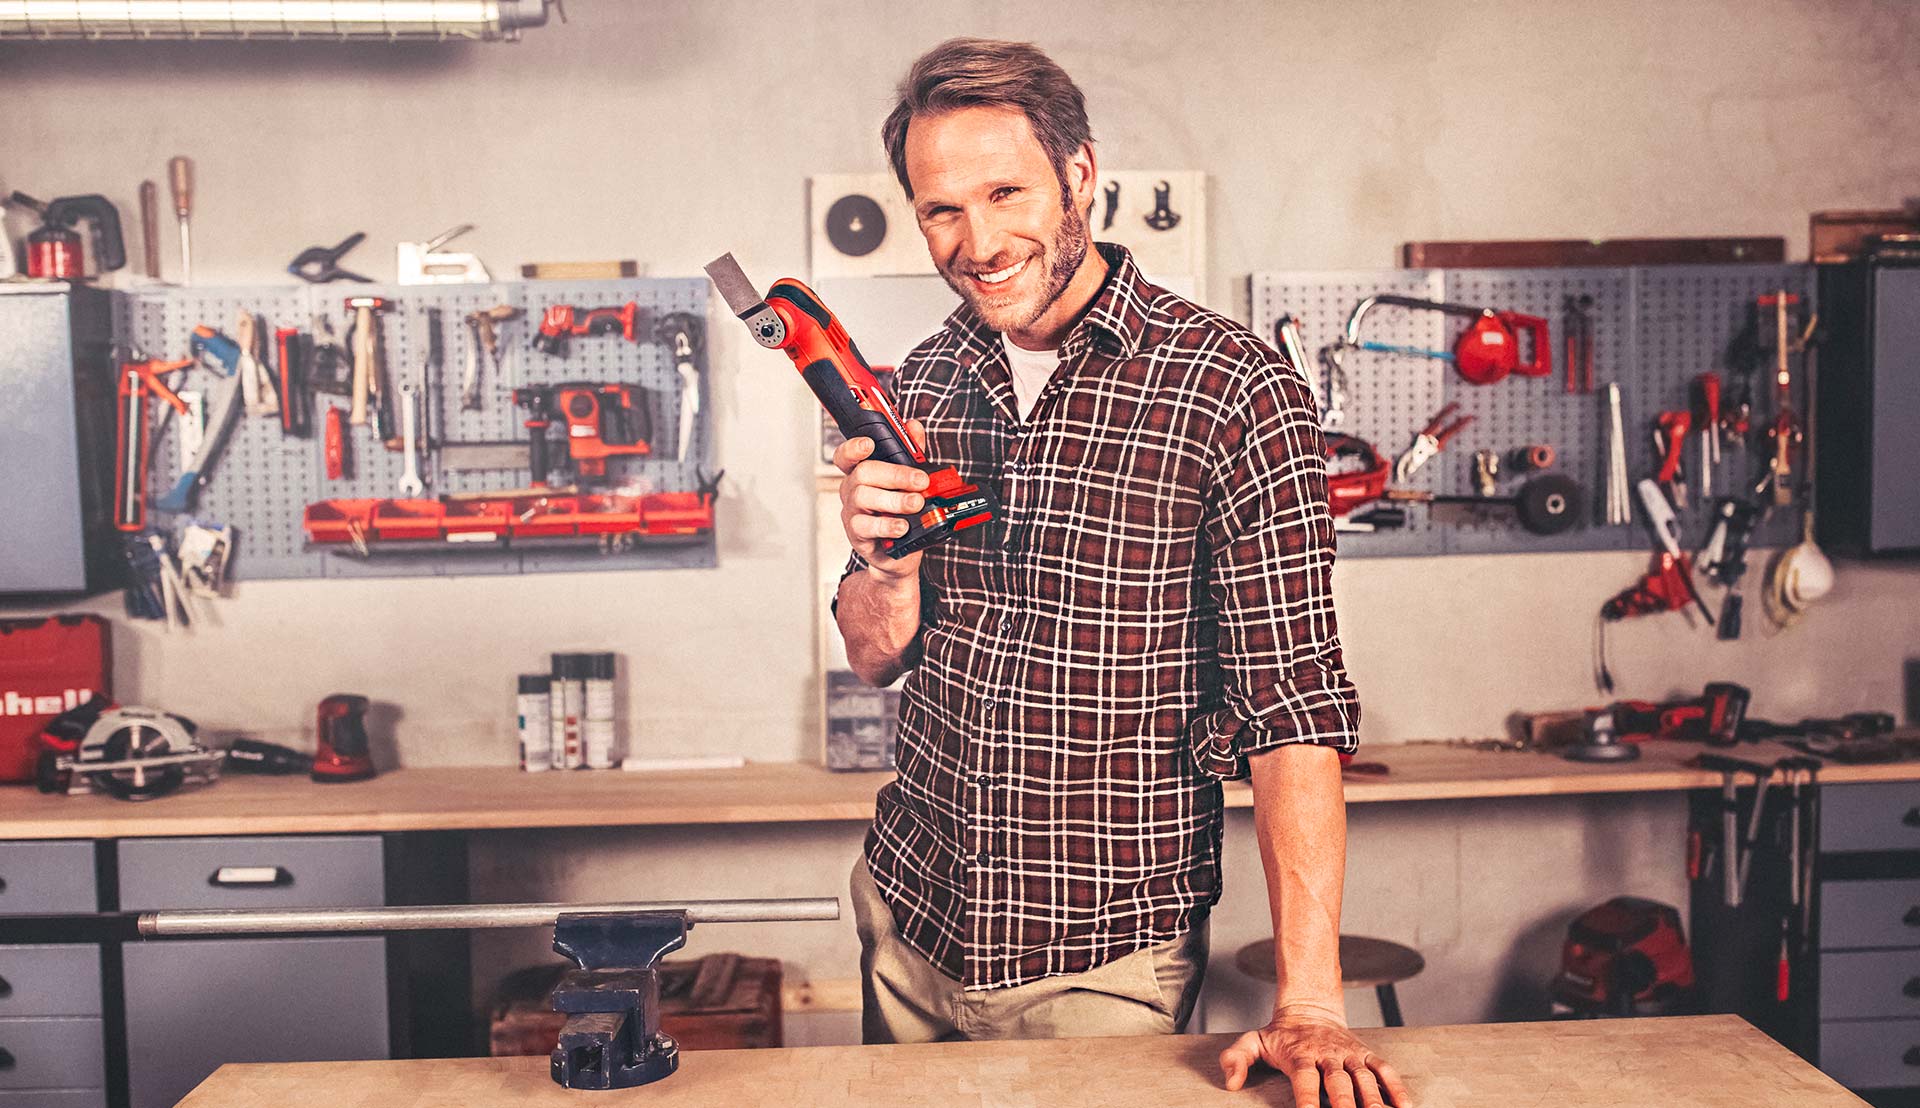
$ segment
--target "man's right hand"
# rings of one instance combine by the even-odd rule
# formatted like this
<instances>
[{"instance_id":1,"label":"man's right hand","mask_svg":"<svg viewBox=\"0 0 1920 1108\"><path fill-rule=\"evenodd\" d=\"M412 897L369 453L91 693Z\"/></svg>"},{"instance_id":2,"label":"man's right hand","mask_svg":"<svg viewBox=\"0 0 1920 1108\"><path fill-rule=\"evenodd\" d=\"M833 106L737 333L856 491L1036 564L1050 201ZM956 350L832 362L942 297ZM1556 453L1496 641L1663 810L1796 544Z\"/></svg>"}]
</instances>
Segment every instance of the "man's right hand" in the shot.
<instances>
[{"instance_id":1,"label":"man's right hand","mask_svg":"<svg viewBox=\"0 0 1920 1108\"><path fill-rule=\"evenodd\" d=\"M890 579L916 578L922 555L917 552L898 559L881 552L880 542L906 534L907 522L902 517L922 510L929 476L917 468L872 460L873 439L861 437L848 440L836 449L832 462L845 474L841 483L842 525L853 550L868 562L871 572ZM908 420L905 427L924 453L925 431L919 420Z\"/></svg>"}]
</instances>

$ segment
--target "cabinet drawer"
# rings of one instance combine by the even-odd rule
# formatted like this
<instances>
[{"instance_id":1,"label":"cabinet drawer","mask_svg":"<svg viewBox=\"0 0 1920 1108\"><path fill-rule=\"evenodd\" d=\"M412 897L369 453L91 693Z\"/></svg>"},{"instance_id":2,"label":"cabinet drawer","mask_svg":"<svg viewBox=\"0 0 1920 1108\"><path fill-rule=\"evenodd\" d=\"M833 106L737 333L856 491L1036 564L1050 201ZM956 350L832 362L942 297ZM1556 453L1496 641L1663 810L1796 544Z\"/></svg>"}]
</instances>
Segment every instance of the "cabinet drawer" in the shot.
<instances>
[{"instance_id":1,"label":"cabinet drawer","mask_svg":"<svg viewBox=\"0 0 1920 1108\"><path fill-rule=\"evenodd\" d=\"M1873 947L1894 948L1920 946L1920 880L1824 882L1820 887L1821 948L1826 950Z\"/></svg>"},{"instance_id":2,"label":"cabinet drawer","mask_svg":"<svg viewBox=\"0 0 1920 1108\"><path fill-rule=\"evenodd\" d=\"M0 1089L0 1108L106 1108L107 1101L104 1088L84 1089L40 1089L15 1091Z\"/></svg>"},{"instance_id":3,"label":"cabinet drawer","mask_svg":"<svg viewBox=\"0 0 1920 1108\"><path fill-rule=\"evenodd\" d=\"M1861 1021L1823 1022L1820 1026L1819 1069L1851 1088L1890 1088L1920 1084L1920 1020Z\"/></svg>"},{"instance_id":4,"label":"cabinet drawer","mask_svg":"<svg viewBox=\"0 0 1920 1108\"><path fill-rule=\"evenodd\" d=\"M302 939L201 940L130 944L124 950L130 1108L170 1108L223 1063L383 1059L389 1054L386 940L375 935Z\"/></svg>"},{"instance_id":5,"label":"cabinet drawer","mask_svg":"<svg viewBox=\"0 0 1920 1108\"><path fill-rule=\"evenodd\" d=\"M1920 849L1920 782L1886 782L1822 787L1819 825L1820 849L1825 852L1900 850Z\"/></svg>"},{"instance_id":6,"label":"cabinet drawer","mask_svg":"<svg viewBox=\"0 0 1920 1108\"><path fill-rule=\"evenodd\" d=\"M104 1082L102 1021L97 1018L41 1018L0 1020L0 1089L80 1088L101 1086Z\"/></svg>"},{"instance_id":7,"label":"cabinet drawer","mask_svg":"<svg viewBox=\"0 0 1920 1108\"><path fill-rule=\"evenodd\" d=\"M120 902L122 910L335 907L377 906L384 902L383 848L379 836L236 837L129 839L119 845Z\"/></svg>"},{"instance_id":8,"label":"cabinet drawer","mask_svg":"<svg viewBox=\"0 0 1920 1108\"><path fill-rule=\"evenodd\" d=\"M98 910L93 844L89 841L60 841L26 842L0 842L0 914L43 914L90 913Z\"/></svg>"},{"instance_id":9,"label":"cabinet drawer","mask_svg":"<svg viewBox=\"0 0 1920 1108\"><path fill-rule=\"evenodd\" d=\"M99 948L94 945L0 945L0 1018L31 1016L99 1016L102 1010Z\"/></svg>"},{"instance_id":10,"label":"cabinet drawer","mask_svg":"<svg viewBox=\"0 0 1920 1108\"><path fill-rule=\"evenodd\" d=\"M1885 951L1857 951L1821 954L1819 965L1819 1018L1823 1020L1854 1019L1920 1018L1920 949Z\"/></svg>"}]
</instances>

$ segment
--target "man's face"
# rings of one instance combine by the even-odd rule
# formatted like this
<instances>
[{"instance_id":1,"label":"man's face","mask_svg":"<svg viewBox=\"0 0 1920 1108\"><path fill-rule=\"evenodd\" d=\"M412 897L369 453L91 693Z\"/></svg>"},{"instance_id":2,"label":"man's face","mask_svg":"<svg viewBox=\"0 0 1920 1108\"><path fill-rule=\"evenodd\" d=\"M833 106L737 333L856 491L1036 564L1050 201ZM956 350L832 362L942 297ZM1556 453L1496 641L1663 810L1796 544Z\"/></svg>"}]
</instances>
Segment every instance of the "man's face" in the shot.
<instances>
[{"instance_id":1,"label":"man's face","mask_svg":"<svg viewBox=\"0 0 1920 1108\"><path fill-rule=\"evenodd\" d=\"M1085 147L1066 166L1065 203L1062 183L1023 113L1017 110L982 106L914 118L909 126L904 157L918 223L934 263L948 284L997 332L1020 331L1035 323L1060 296L1085 258L1091 240L1082 213L1093 192L1093 164Z\"/></svg>"}]
</instances>

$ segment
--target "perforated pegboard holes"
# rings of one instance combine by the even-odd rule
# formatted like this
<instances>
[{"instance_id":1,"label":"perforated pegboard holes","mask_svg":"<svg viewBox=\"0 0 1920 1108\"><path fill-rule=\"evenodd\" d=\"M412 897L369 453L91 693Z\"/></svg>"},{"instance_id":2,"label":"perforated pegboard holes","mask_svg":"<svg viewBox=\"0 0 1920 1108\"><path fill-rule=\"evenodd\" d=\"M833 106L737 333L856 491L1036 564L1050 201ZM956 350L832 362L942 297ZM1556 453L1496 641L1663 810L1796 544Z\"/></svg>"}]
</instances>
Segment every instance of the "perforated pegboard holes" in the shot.
<instances>
[{"instance_id":1,"label":"perforated pegboard holes","mask_svg":"<svg viewBox=\"0 0 1920 1108\"><path fill-rule=\"evenodd\" d=\"M703 394L687 460L677 457L681 378L654 333L655 322L671 313L687 313L705 323L708 282L694 277L587 282L525 282L442 286L354 285L145 289L116 295L116 340L155 357L186 357L191 329L201 322L230 334L242 308L259 317L266 354L274 365L274 329L293 326L311 334L323 318L344 348L354 320L347 297L376 296L390 303L375 321L395 417L402 382L414 382L436 441L483 442L526 441L525 417L512 400L516 385L587 381L625 383L641 387L658 452L652 456L608 459L608 477L641 481L653 491L692 491L709 465L710 383L704 340L696 344L697 379ZM307 547L301 527L302 508L317 499L397 497L404 465L401 452L387 449L367 425L349 426L349 473L342 481L325 478L323 415L330 406L348 407L346 397L315 396L312 433L303 439L283 435L277 416L241 417L192 514L232 524L239 536L234 575L253 579L324 576L401 576L706 566L714 564L713 541L638 548L610 557L584 552L388 556L359 563ZM565 303L587 308L632 302L640 309L634 342L617 335L574 338L564 359L532 350L531 341L546 306ZM504 303L523 313L501 327L501 363L479 358L480 409L461 408L460 392L470 339L466 315ZM525 485L526 471L446 473L432 450L422 469L428 496ZM156 437L151 489L169 488L180 473L175 427ZM438 309L441 361L437 373L427 373L430 309ZM223 381L208 369L189 370L181 387L210 392ZM553 453L565 457L564 439L553 433Z\"/></svg>"},{"instance_id":2,"label":"perforated pegboard holes","mask_svg":"<svg viewBox=\"0 0 1920 1108\"><path fill-rule=\"evenodd\" d=\"M1812 283L1806 266L1715 266L1641 268L1259 273L1252 276L1253 329L1271 343L1276 320L1287 312L1302 318L1304 339L1312 355L1339 337L1355 304L1368 295L1391 293L1526 313L1548 320L1553 374L1542 379L1515 375L1490 385L1470 385L1442 361L1352 352L1346 358L1351 385L1343 430L1368 440L1385 455L1397 456L1441 405L1454 401L1475 420L1409 484L1438 493L1471 493L1473 452L1547 443L1559 454L1555 469L1580 481L1589 499L1588 524L1557 536L1535 536L1520 528L1506 511L1462 515L1461 522L1433 523L1426 508L1413 506L1405 530L1339 536L1342 555L1355 556L1639 548L1648 542L1642 523L1607 527L1603 522L1607 382L1620 383L1630 478L1637 479L1654 466L1651 426L1659 410L1688 407L1692 378L1711 369L1728 377L1727 352L1755 297L1780 287L1810 298ZM1365 318L1363 339L1428 348L1450 348L1468 321L1382 306ZM1569 394L1565 389L1565 298L1592 296L1595 392ZM1714 473L1715 494L1724 493L1757 459L1727 449ZM1798 533L1798 511L1775 511L1757 533L1756 542L1776 542ZM1681 517L1690 546L1704 539L1711 511L1695 493ZM1804 372L1793 381L1794 402L1804 411ZM1516 491L1523 475L1511 473L1500 482L1503 495ZM1689 451L1689 465L1697 465L1697 448Z\"/></svg>"}]
</instances>

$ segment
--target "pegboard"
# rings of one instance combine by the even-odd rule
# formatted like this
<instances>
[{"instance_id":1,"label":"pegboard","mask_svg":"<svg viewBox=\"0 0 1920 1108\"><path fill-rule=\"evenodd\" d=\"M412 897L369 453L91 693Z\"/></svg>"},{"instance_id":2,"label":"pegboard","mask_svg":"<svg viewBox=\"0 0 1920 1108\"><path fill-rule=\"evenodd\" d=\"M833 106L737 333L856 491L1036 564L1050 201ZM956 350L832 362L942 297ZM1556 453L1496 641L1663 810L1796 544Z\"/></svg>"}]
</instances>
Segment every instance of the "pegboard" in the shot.
<instances>
[{"instance_id":1,"label":"pegboard","mask_svg":"<svg viewBox=\"0 0 1920 1108\"><path fill-rule=\"evenodd\" d=\"M1754 298L1782 287L1812 305L1813 283L1810 267L1737 265L1575 269L1404 270L1262 273L1250 280L1254 330L1276 347L1275 323L1285 313L1300 317L1303 342L1311 356L1340 338L1353 307L1366 296L1385 293L1520 312L1548 319L1553 372L1544 378L1512 375L1492 385L1469 384L1448 361L1351 349L1342 358L1348 380L1344 422L1333 428L1369 441L1391 462L1445 403L1476 418L1403 486L1446 495L1474 494L1473 454L1482 448L1502 453L1533 443L1551 444L1558 455L1553 470L1579 481L1589 501L1582 525L1554 536L1533 535L1504 510L1409 506L1407 527L1370 533L1340 532L1338 542L1342 556L1376 556L1642 549L1652 541L1635 496L1631 525L1605 525L1607 382L1620 384L1630 485L1658 468L1651 428L1659 411L1689 408L1691 381L1700 373L1717 370L1728 387L1741 375L1728 361L1737 335L1749 325ZM1362 340L1448 350L1472 321L1465 317L1377 305L1362 323ZM1564 316L1567 296L1592 296L1594 393L1566 392ZM1685 461L1690 497L1680 516L1684 549L1695 549L1706 539L1712 505L1697 494L1698 437L1689 436ZM1741 450L1727 444L1711 476L1716 499L1765 467L1764 445ZM1800 536L1799 507L1774 509L1753 533L1754 545L1789 544ZM1764 427L1775 411L1771 373L1753 373L1753 426ZM1807 359L1794 356L1791 389L1795 410L1805 414ZM1504 467L1498 492L1510 495L1524 478ZM1324 373L1318 365L1306 368L1324 388Z\"/></svg>"},{"instance_id":2,"label":"pegboard","mask_svg":"<svg viewBox=\"0 0 1920 1108\"><path fill-rule=\"evenodd\" d=\"M400 413L399 387L412 381L419 390L428 442L526 442L525 412L512 401L516 386L588 381L637 385L648 408L653 454L608 458L606 483L649 492L695 491L713 471L711 436L712 389L705 342L708 282L695 278L460 285L335 284L320 286L143 289L116 295L115 341L150 358L185 358L194 326L203 323L231 336L239 312L256 315L264 354L278 381L274 330L289 327L346 346L355 313L345 302L355 296L384 297L391 306L377 318L380 348L394 416ZM360 559L305 543L302 508L323 499L400 497L403 454L388 450L367 425L348 425L348 473L342 480L326 478L323 428L328 407L350 408L349 398L311 392L310 432L302 438L283 433L278 416L240 416L190 516L232 525L238 534L233 573L242 578L377 577L699 567L716 565L714 539L648 543L608 555L591 546L584 549L405 550L390 543L378 557ZM630 302L639 306L634 342L617 334L569 337L563 357L539 351L530 344L547 306L570 303L584 309ZM657 322L672 313L687 313L699 322L694 337L698 408L684 456L679 439L682 384L671 351L654 333ZM500 365L478 350L479 407L467 410L461 403L462 381L474 341L465 316L504 303L523 313L500 327ZM527 470L442 471L435 445L420 468L426 496L525 487ZM177 420L159 417L157 402L149 410L159 429L150 446L149 500L171 487L182 469ZM211 393L227 379L198 365L176 378L175 390ZM549 455L566 461L565 425L549 430ZM437 371L427 372L436 321L440 356Z\"/></svg>"}]
</instances>

